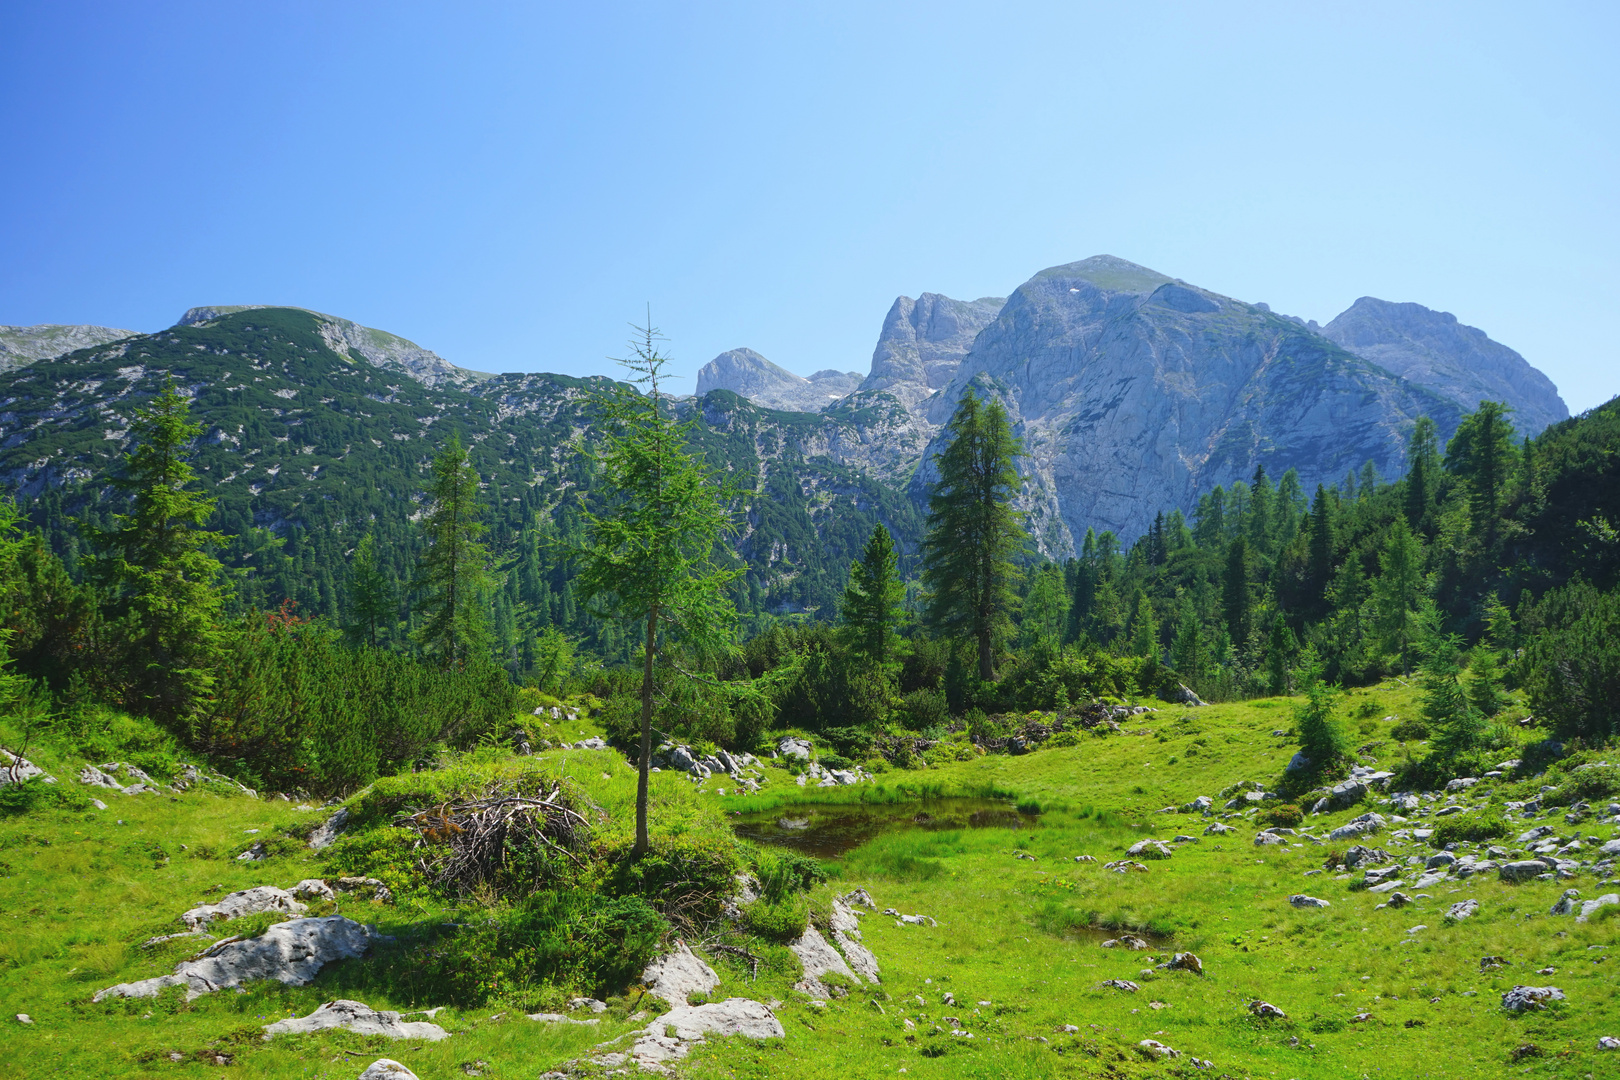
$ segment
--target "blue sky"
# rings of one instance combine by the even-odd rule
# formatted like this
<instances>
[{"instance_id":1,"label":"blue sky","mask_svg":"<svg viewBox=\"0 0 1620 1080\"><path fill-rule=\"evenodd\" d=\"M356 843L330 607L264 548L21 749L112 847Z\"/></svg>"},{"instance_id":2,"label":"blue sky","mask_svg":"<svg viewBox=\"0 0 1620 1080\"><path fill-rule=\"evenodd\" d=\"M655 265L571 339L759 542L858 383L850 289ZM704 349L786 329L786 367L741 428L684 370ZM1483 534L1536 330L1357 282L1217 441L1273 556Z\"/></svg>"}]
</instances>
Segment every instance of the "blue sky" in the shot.
<instances>
[{"instance_id":1,"label":"blue sky","mask_svg":"<svg viewBox=\"0 0 1620 1080\"><path fill-rule=\"evenodd\" d=\"M1575 411L1620 393L1620 356L1612 332L1620 275L1620 5L1604 4L511 4L89 4L14 0L0 7L0 125L8 135L0 183L0 323L84 322L155 331L197 304L287 302L400 333L464 366L496 371L603 372L648 302L685 375L722 350L746 344L793 371L866 370L883 316L897 294L1004 295L1042 268L1106 252L1285 313L1326 321L1361 295L1422 302L1484 329L1548 372Z\"/></svg>"}]
</instances>

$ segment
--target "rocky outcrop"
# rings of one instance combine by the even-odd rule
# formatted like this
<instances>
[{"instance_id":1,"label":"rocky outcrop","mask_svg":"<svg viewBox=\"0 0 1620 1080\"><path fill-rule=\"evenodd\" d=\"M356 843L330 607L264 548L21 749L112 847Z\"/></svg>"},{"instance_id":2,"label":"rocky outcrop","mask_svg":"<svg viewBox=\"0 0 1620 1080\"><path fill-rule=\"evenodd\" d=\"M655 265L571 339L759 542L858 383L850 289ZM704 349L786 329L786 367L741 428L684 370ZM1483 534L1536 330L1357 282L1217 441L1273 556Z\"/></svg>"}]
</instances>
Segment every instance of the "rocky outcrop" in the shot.
<instances>
[{"instance_id":1,"label":"rocky outcrop","mask_svg":"<svg viewBox=\"0 0 1620 1080\"><path fill-rule=\"evenodd\" d=\"M696 956L684 942L678 940L673 951L650 962L641 978L650 993L674 1005L686 1005L691 994L708 994L719 986L719 977L705 962Z\"/></svg>"},{"instance_id":2,"label":"rocky outcrop","mask_svg":"<svg viewBox=\"0 0 1620 1080\"><path fill-rule=\"evenodd\" d=\"M135 331L88 325L39 324L31 326L0 325L0 372L12 370L42 359L50 359L83 349L96 347L136 335Z\"/></svg>"},{"instance_id":3,"label":"rocky outcrop","mask_svg":"<svg viewBox=\"0 0 1620 1080\"><path fill-rule=\"evenodd\" d=\"M1460 323L1454 315L1411 303L1397 303L1364 296L1321 329L1321 334L1349 351L1401 377L1435 391L1470 412L1483 400L1505 401L1514 407L1513 422L1520 435L1533 436L1548 426L1570 416L1552 381L1514 350L1489 338L1484 331Z\"/></svg>"},{"instance_id":4,"label":"rocky outcrop","mask_svg":"<svg viewBox=\"0 0 1620 1080\"><path fill-rule=\"evenodd\" d=\"M362 1035L374 1035L392 1038L412 1038L436 1041L449 1037L449 1033L437 1025L426 1022L403 1022L398 1012L374 1010L362 1002L342 999L323 1003L312 1013L303 1017L291 1018L265 1025L266 1035L303 1034L340 1028Z\"/></svg>"},{"instance_id":5,"label":"rocky outcrop","mask_svg":"<svg viewBox=\"0 0 1620 1080\"><path fill-rule=\"evenodd\" d=\"M816 998L826 998L831 995L826 985L820 981L824 975L835 974L857 984L861 981L839 953L820 934L814 926L808 926L800 938L788 945L800 962L804 973L802 980L795 984L795 988Z\"/></svg>"},{"instance_id":6,"label":"rocky outcrop","mask_svg":"<svg viewBox=\"0 0 1620 1080\"><path fill-rule=\"evenodd\" d=\"M205 930L215 921L229 920L247 915L268 912L284 913L290 916L303 915L307 910L306 905L297 901L292 892L272 886L259 886L228 894L216 903L199 905L181 914L181 921L192 931ZM300 888L307 887L308 881L300 883Z\"/></svg>"},{"instance_id":7,"label":"rocky outcrop","mask_svg":"<svg viewBox=\"0 0 1620 1080\"><path fill-rule=\"evenodd\" d=\"M807 378L781 368L752 349L738 348L720 354L699 370L696 390L700 396L715 390L727 390L766 408L804 412L818 412L861 387L862 378L857 372L819 371Z\"/></svg>"},{"instance_id":8,"label":"rocky outcrop","mask_svg":"<svg viewBox=\"0 0 1620 1080\"><path fill-rule=\"evenodd\" d=\"M341 356L354 356L384 370L397 371L430 387L445 385L465 388L489 378L488 374L458 367L413 342L388 332L360 325L349 320L302 308L294 308L317 316L321 323L320 332L328 347ZM187 310L176 325L185 326L204 324L226 315L285 305L227 305L196 307Z\"/></svg>"},{"instance_id":9,"label":"rocky outcrop","mask_svg":"<svg viewBox=\"0 0 1620 1080\"><path fill-rule=\"evenodd\" d=\"M1019 464L1028 485L1019 505L1038 544L1049 556L1070 553L1086 528L1111 529L1128 542L1146 530L1157 511L1187 507L1212 486L1250 479L1260 464L1274 480L1293 467L1308 491L1318 482L1334 483L1370 459L1383 477L1394 478L1403 470L1405 437L1418 415L1431 415L1444 439L1453 431L1462 412L1455 402L1390 373L1292 320L1108 255L1044 270L1020 287L979 335L951 382L919 406L934 425L944 423L967 388L1002 398L1028 455ZM912 482L918 497L937 476L929 459L941 448L936 436Z\"/></svg>"},{"instance_id":10,"label":"rocky outcrop","mask_svg":"<svg viewBox=\"0 0 1620 1080\"><path fill-rule=\"evenodd\" d=\"M629 1064L654 1072L664 1072L667 1064L683 1057L709 1037L740 1036L756 1040L784 1038L785 1033L780 1022L766 1005L748 999L732 998L697 1006L680 1006L657 1018L645 1029L637 1033L629 1051L603 1054L595 1059L601 1066L612 1069ZM598 1050L606 1049L612 1044L603 1044Z\"/></svg>"},{"instance_id":11,"label":"rocky outcrop","mask_svg":"<svg viewBox=\"0 0 1620 1080\"><path fill-rule=\"evenodd\" d=\"M298 919L270 926L262 935L249 939L226 939L211 946L195 959L179 962L173 974L113 986L96 993L94 999L155 997L168 987L186 987L188 1000L206 993L236 987L249 980L270 979L296 986L308 984L328 962L361 957L380 938L372 928L337 915L323 918Z\"/></svg>"},{"instance_id":12,"label":"rocky outcrop","mask_svg":"<svg viewBox=\"0 0 1620 1080\"><path fill-rule=\"evenodd\" d=\"M918 299L902 296L895 301L885 319L873 357L869 374L860 385L862 391L881 391L890 394L910 409L950 383L981 330L993 321L1006 302L1005 298L984 298L965 302L934 293L923 293Z\"/></svg>"},{"instance_id":13,"label":"rocky outcrop","mask_svg":"<svg viewBox=\"0 0 1620 1080\"><path fill-rule=\"evenodd\" d=\"M417 1076L408 1068L402 1064L392 1059L383 1058L373 1062L356 1080L418 1080Z\"/></svg>"}]
</instances>

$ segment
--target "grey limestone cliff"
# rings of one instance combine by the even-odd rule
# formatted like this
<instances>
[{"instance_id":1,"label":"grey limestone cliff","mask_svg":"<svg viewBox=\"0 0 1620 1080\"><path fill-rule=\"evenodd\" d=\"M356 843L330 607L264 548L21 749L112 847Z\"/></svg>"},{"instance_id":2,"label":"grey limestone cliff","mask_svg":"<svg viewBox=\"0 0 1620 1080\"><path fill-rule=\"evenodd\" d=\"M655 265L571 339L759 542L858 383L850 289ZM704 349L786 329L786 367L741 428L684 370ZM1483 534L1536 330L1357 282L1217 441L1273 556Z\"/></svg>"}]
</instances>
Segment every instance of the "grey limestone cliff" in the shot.
<instances>
[{"instance_id":1,"label":"grey limestone cliff","mask_svg":"<svg viewBox=\"0 0 1620 1080\"><path fill-rule=\"evenodd\" d=\"M978 337L950 383L918 405L932 425L943 424L968 386L1003 399L1028 454L1020 463L1028 484L1022 505L1032 533L1048 555L1067 554L1087 527L1112 530L1129 540L1142 533L1160 510L1190 506L1202 491L1250 476L1261 463L1274 478L1293 467L1308 486L1337 480L1370 459L1387 478L1403 470L1405 437L1418 415L1431 414L1446 437L1461 415L1455 402L1383 370L1292 320L1108 255L1042 271L1018 289ZM935 476L930 458L940 447L937 433L911 483L917 496Z\"/></svg>"},{"instance_id":2,"label":"grey limestone cliff","mask_svg":"<svg viewBox=\"0 0 1620 1080\"><path fill-rule=\"evenodd\" d=\"M894 302L885 320L873 356L870 373L861 385L861 390L887 392L911 409L950 382L979 332L992 322L1006 302L1002 297L962 301L934 293L924 293L917 300L902 295Z\"/></svg>"},{"instance_id":3,"label":"grey limestone cliff","mask_svg":"<svg viewBox=\"0 0 1620 1080\"><path fill-rule=\"evenodd\" d=\"M699 369L696 392L701 395L717 390L728 390L766 408L817 413L857 389L862 381L859 373L824 370L805 378L776 365L752 349L738 347L721 354Z\"/></svg>"},{"instance_id":4,"label":"grey limestone cliff","mask_svg":"<svg viewBox=\"0 0 1620 1080\"><path fill-rule=\"evenodd\" d=\"M1364 296L1320 330L1323 335L1349 351L1411 381L1429 388L1470 411L1483 400L1500 400L1514 406L1513 422L1521 435L1532 436L1570 415L1551 380L1514 350L1489 338L1483 331L1460 323L1454 315L1411 303L1397 303Z\"/></svg>"},{"instance_id":5,"label":"grey limestone cliff","mask_svg":"<svg viewBox=\"0 0 1620 1080\"><path fill-rule=\"evenodd\" d=\"M366 327L349 320L297 307L321 319L321 334L328 347L342 355L353 355L383 369L398 371L428 386L450 385L466 387L490 378L489 374L459 367L413 342L388 332ZM200 325L230 314L267 308L275 305L197 306L186 311L177 324L181 326Z\"/></svg>"},{"instance_id":6,"label":"grey limestone cliff","mask_svg":"<svg viewBox=\"0 0 1620 1080\"><path fill-rule=\"evenodd\" d=\"M41 324L30 326L16 326L0 325L0 372L12 370L41 359L50 359L82 349L95 347L136 335L135 331L88 325Z\"/></svg>"}]
</instances>

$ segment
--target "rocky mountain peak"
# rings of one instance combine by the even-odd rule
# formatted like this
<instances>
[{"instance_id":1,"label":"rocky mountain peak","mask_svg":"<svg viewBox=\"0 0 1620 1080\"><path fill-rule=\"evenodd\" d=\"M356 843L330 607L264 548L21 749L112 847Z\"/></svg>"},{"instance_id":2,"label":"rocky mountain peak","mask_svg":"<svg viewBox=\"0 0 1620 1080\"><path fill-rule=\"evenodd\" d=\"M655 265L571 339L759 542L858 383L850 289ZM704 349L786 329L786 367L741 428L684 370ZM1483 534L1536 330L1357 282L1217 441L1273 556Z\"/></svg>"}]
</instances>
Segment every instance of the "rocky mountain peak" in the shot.
<instances>
[{"instance_id":1,"label":"rocky mountain peak","mask_svg":"<svg viewBox=\"0 0 1620 1080\"><path fill-rule=\"evenodd\" d=\"M698 371L697 394L702 395L714 390L728 390L764 407L792 411L817 412L857 389L861 382L860 374L826 369L805 378L776 365L751 348L736 348L720 354Z\"/></svg>"},{"instance_id":2,"label":"rocky mountain peak","mask_svg":"<svg viewBox=\"0 0 1620 1080\"><path fill-rule=\"evenodd\" d=\"M950 382L979 332L994 319L1006 302L1004 298L989 297L963 302L940 294L924 292L918 299L902 296L895 301L885 319L873 357L870 372L860 387L863 391L882 391L893 395L910 409Z\"/></svg>"},{"instance_id":3,"label":"rocky mountain peak","mask_svg":"<svg viewBox=\"0 0 1620 1080\"><path fill-rule=\"evenodd\" d=\"M1513 421L1520 434L1532 436L1570 414L1551 380L1514 350L1495 341L1482 330L1460 323L1454 315L1415 303L1392 302L1364 296L1320 330L1323 335L1344 348L1400 376L1427 386L1470 411L1482 400L1500 400L1514 406Z\"/></svg>"}]
</instances>

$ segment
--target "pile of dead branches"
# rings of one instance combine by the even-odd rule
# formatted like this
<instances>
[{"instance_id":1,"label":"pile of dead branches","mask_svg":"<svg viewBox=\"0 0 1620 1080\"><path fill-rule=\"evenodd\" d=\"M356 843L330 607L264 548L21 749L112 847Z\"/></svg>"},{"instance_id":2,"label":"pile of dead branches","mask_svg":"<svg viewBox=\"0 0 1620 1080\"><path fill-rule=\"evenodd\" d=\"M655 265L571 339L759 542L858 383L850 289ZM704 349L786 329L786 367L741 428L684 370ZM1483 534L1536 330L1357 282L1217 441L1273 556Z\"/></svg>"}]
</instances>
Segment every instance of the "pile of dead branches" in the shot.
<instances>
[{"instance_id":1,"label":"pile of dead branches","mask_svg":"<svg viewBox=\"0 0 1620 1080\"><path fill-rule=\"evenodd\" d=\"M527 868L542 865L551 860L534 856L557 856L583 868L591 830L585 817L575 809L562 781L554 781L530 792L497 786L478 798L455 802L399 815L392 824L418 833L414 847L420 872L433 884L449 891L467 894L500 886L513 862L520 860Z\"/></svg>"}]
</instances>

